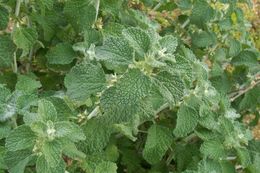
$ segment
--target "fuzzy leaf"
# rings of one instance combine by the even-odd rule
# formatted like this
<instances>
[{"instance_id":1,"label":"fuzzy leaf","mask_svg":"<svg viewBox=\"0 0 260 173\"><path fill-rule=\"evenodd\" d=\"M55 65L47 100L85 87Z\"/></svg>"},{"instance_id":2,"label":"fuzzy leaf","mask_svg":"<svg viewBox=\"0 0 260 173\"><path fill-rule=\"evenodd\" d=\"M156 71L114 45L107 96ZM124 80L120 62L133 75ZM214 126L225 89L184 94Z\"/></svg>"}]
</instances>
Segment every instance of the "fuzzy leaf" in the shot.
<instances>
[{"instance_id":1,"label":"fuzzy leaf","mask_svg":"<svg viewBox=\"0 0 260 173\"><path fill-rule=\"evenodd\" d=\"M160 92L169 103L173 104L177 104L180 100L182 97L184 93L184 89L185 87L183 82L179 76L178 75L174 75L168 72L164 71L156 75L156 76L154 79L155 84L158 88Z\"/></svg>"},{"instance_id":2,"label":"fuzzy leaf","mask_svg":"<svg viewBox=\"0 0 260 173\"><path fill-rule=\"evenodd\" d=\"M15 151L24 149L31 148L33 147L35 143L36 137L35 133L32 131L30 127L26 125L23 125L18 127L12 131L11 132L8 136L6 140L6 146L9 151Z\"/></svg>"},{"instance_id":3,"label":"fuzzy leaf","mask_svg":"<svg viewBox=\"0 0 260 173\"><path fill-rule=\"evenodd\" d=\"M128 42L124 39L119 37L109 37L104 41L103 46L97 47L96 51L97 59L105 62L107 67L110 69L117 69L119 68L126 69L130 63L131 64L133 61L133 50L130 46Z\"/></svg>"},{"instance_id":4,"label":"fuzzy leaf","mask_svg":"<svg viewBox=\"0 0 260 173\"><path fill-rule=\"evenodd\" d=\"M55 123L55 129L57 129L55 135L57 137L62 138L66 138L74 142L77 142L81 140L85 140L85 138L86 138L84 134L79 126L71 122L63 121Z\"/></svg>"},{"instance_id":5,"label":"fuzzy leaf","mask_svg":"<svg viewBox=\"0 0 260 173\"><path fill-rule=\"evenodd\" d=\"M18 48L23 49L27 54L29 51L33 46L36 42L38 37L37 31L33 28L17 27L13 32L13 40L15 44L16 44Z\"/></svg>"},{"instance_id":6,"label":"fuzzy leaf","mask_svg":"<svg viewBox=\"0 0 260 173\"><path fill-rule=\"evenodd\" d=\"M202 31L203 32L197 33L197 32L192 35L192 44L195 46L202 48L210 46L214 44L215 44L216 40L216 37L214 33Z\"/></svg>"},{"instance_id":7,"label":"fuzzy leaf","mask_svg":"<svg viewBox=\"0 0 260 173\"><path fill-rule=\"evenodd\" d=\"M166 52L169 53L173 53L175 52L178 45L178 41L177 38L171 35L167 35L165 36L159 40L159 41L161 48L166 48Z\"/></svg>"},{"instance_id":8,"label":"fuzzy leaf","mask_svg":"<svg viewBox=\"0 0 260 173\"><path fill-rule=\"evenodd\" d=\"M51 141L48 141L44 142L43 146L42 147L42 152L46 161L46 163L47 163L49 167L54 168L58 166L61 161L62 151L62 147L61 143L55 140Z\"/></svg>"},{"instance_id":9,"label":"fuzzy leaf","mask_svg":"<svg viewBox=\"0 0 260 173\"><path fill-rule=\"evenodd\" d=\"M0 5L0 30L3 30L7 28L9 20L9 13L7 9Z\"/></svg>"},{"instance_id":10,"label":"fuzzy leaf","mask_svg":"<svg viewBox=\"0 0 260 173\"><path fill-rule=\"evenodd\" d=\"M113 119L112 121L116 122L119 121L126 121L132 118L133 117L140 107L140 103L141 99L148 95L150 88L151 84L150 79L146 76L140 71L136 69L132 69L125 73L122 77L116 84L116 85L105 90L101 97L100 103L101 107L101 110L107 114L110 114Z\"/></svg>"},{"instance_id":11,"label":"fuzzy leaf","mask_svg":"<svg viewBox=\"0 0 260 173\"><path fill-rule=\"evenodd\" d=\"M60 43L55 46L56 47L51 48L47 54L46 55L47 59L49 64L60 64L64 65L65 64L69 64L75 59L77 55L74 51L72 47L73 46L68 43Z\"/></svg>"},{"instance_id":12,"label":"fuzzy leaf","mask_svg":"<svg viewBox=\"0 0 260 173\"><path fill-rule=\"evenodd\" d=\"M5 162L8 168L10 173L24 173L24 170L26 166L30 159L31 154L32 156L32 151L30 150L19 150L17 151L10 151L6 152L4 159Z\"/></svg>"},{"instance_id":13,"label":"fuzzy leaf","mask_svg":"<svg viewBox=\"0 0 260 173\"><path fill-rule=\"evenodd\" d=\"M151 46L152 42L151 44L150 36L143 30L139 28L137 28L131 27L133 28L124 29L122 35L127 39L129 43L140 56L144 56L144 54L148 53L149 49L150 51Z\"/></svg>"},{"instance_id":14,"label":"fuzzy leaf","mask_svg":"<svg viewBox=\"0 0 260 173\"><path fill-rule=\"evenodd\" d=\"M45 122L49 121L49 120L54 122L57 118L57 112L54 106L51 102L44 99L43 99L39 101L38 106L38 114L42 121L43 120Z\"/></svg>"},{"instance_id":15,"label":"fuzzy leaf","mask_svg":"<svg viewBox=\"0 0 260 173\"><path fill-rule=\"evenodd\" d=\"M70 72L66 75L65 80L64 82L67 89L67 93L72 99L80 101L84 101L92 95L102 91L105 87L106 83L105 75L102 68L97 64L97 65L89 63L86 64L84 63L76 65L72 68Z\"/></svg>"},{"instance_id":16,"label":"fuzzy leaf","mask_svg":"<svg viewBox=\"0 0 260 173\"><path fill-rule=\"evenodd\" d=\"M65 2L64 13L70 23L77 31L81 32L85 29L90 28L94 22L95 21L96 11L93 5L87 0L70 0Z\"/></svg>"},{"instance_id":17,"label":"fuzzy leaf","mask_svg":"<svg viewBox=\"0 0 260 173\"><path fill-rule=\"evenodd\" d=\"M26 93L32 93L36 90L41 87L41 83L32 78L28 76L23 75L19 75L18 78L17 83L15 88L18 92L18 90L23 92Z\"/></svg>"},{"instance_id":18,"label":"fuzzy leaf","mask_svg":"<svg viewBox=\"0 0 260 173\"><path fill-rule=\"evenodd\" d=\"M113 132L112 129L111 124L106 116L99 116L99 117L91 119L82 127L85 135L86 136L86 140L83 142L82 143L82 148L79 148L83 151L85 151L85 153L89 153L89 154L101 152L105 147L108 144L110 136Z\"/></svg>"},{"instance_id":19,"label":"fuzzy leaf","mask_svg":"<svg viewBox=\"0 0 260 173\"><path fill-rule=\"evenodd\" d=\"M200 149L201 151L204 155L216 160L218 160L225 159L226 155L226 151L225 151L224 147L221 142L217 141L205 141L202 145Z\"/></svg>"},{"instance_id":20,"label":"fuzzy leaf","mask_svg":"<svg viewBox=\"0 0 260 173\"><path fill-rule=\"evenodd\" d=\"M162 158L171 145L173 140L173 137L171 132L168 128L161 126L157 125L153 125L153 126L149 128L146 143L143 152L143 156L147 162L148 161L150 164L154 164L159 162Z\"/></svg>"},{"instance_id":21,"label":"fuzzy leaf","mask_svg":"<svg viewBox=\"0 0 260 173\"><path fill-rule=\"evenodd\" d=\"M95 169L94 173L103 173L105 169L106 173L117 173L117 165L115 163L109 162L103 162L105 161L102 162L98 164L97 165Z\"/></svg>"},{"instance_id":22,"label":"fuzzy leaf","mask_svg":"<svg viewBox=\"0 0 260 173\"><path fill-rule=\"evenodd\" d=\"M54 166L56 167L51 167L45 159L44 156L40 156L37 160L36 165L36 169L37 173L64 173L65 171L65 166L66 166L63 160L59 160L61 161L56 165Z\"/></svg>"},{"instance_id":23,"label":"fuzzy leaf","mask_svg":"<svg viewBox=\"0 0 260 173\"><path fill-rule=\"evenodd\" d=\"M190 17L191 23L196 25L201 28L209 21L213 18L214 14L214 10L212 8L206 1L202 0L199 0L195 2L193 7L191 16Z\"/></svg>"},{"instance_id":24,"label":"fuzzy leaf","mask_svg":"<svg viewBox=\"0 0 260 173\"><path fill-rule=\"evenodd\" d=\"M193 131L197 125L198 121L198 114L196 110L194 108L184 104L183 103L178 111L177 116L177 124L175 129L174 130L174 134L181 137L185 136L189 133Z\"/></svg>"},{"instance_id":25,"label":"fuzzy leaf","mask_svg":"<svg viewBox=\"0 0 260 173\"><path fill-rule=\"evenodd\" d=\"M9 35L0 35L0 68L7 68L12 66L14 53L15 51L15 46L11 39Z\"/></svg>"},{"instance_id":26,"label":"fuzzy leaf","mask_svg":"<svg viewBox=\"0 0 260 173\"><path fill-rule=\"evenodd\" d=\"M258 65L257 56L258 55L254 52L247 50L243 50L245 51L240 52L238 55L233 58L232 59L231 63L237 66L242 65L244 65L250 67Z\"/></svg>"}]
</instances>

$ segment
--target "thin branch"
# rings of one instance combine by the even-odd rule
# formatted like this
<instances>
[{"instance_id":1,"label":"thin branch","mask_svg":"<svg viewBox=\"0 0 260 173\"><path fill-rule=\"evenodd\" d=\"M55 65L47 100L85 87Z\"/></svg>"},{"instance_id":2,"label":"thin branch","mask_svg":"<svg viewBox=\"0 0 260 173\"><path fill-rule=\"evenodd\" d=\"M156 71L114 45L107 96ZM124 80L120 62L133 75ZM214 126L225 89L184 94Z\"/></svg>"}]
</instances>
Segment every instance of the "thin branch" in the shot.
<instances>
[{"instance_id":1,"label":"thin branch","mask_svg":"<svg viewBox=\"0 0 260 173\"><path fill-rule=\"evenodd\" d=\"M16 2L15 15L17 17L18 17L20 13L21 1L23 0L17 0Z\"/></svg>"},{"instance_id":2,"label":"thin branch","mask_svg":"<svg viewBox=\"0 0 260 173\"><path fill-rule=\"evenodd\" d=\"M18 126L16 121L16 117L14 115L11 119L13 127L13 128L17 128Z\"/></svg>"},{"instance_id":3,"label":"thin branch","mask_svg":"<svg viewBox=\"0 0 260 173\"><path fill-rule=\"evenodd\" d=\"M169 108L169 104L167 103L163 104L155 113L155 115L159 114L159 113L168 108Z\"/></svg>"},{"instance_id":4,"label":"thin branch","mask_svg":"<svg viewBox=\"0 0 260 173\"><path fill-rule=\"evenodd\" d=\"M160 2L151 10L155 11L161 7L162 3Z\"/></svg>"},{"instance_id":5,"label":"thin branch","mask_svg":"<svg viewBox=\"0 0 260 173\"><path fill-rule=\"evenodd\" d=\"M99 106L95 107L93 111L87 116L87 119L90 120L92 118L97 116L100 112Z\"/></svg>"},{"instance_id":6,"label":"thin branch","mask_svg":"<svg viewBox=\"0 0 260 173\"><path fill-rule=\"evenodd\" d=\"M235 101L235 100L247 92L252 89L259 84L260 84L260 77L256 77L256 80L253 80L250 85L244 88L243 88L236 93L235 95L233 94L231 94L235 96L231 96L230 99L231 102Z\"/></svg>"},{"instance_id":7,"label":"thin branch","mask_svg":"<svg viewBox=\"0 0 260 173\"><path fill-rule=\"evenodd\" d=\"M16 54L16 50L13 55L13 62L14 60L13 64L14 62L13 67L13 72L16 73L18 72L17 59Z\"/></svg>"},{"instance_id":8,"label":"thin branch","mask_svg":"<svg viewBox=\"0 0 260 173\"><path fill-rule=\"evenodd\" d=\"M99 10L100 4L100 0L96 0L95 4L96 12L95 21L97 21Z\"/></svg>"}]
</instances>

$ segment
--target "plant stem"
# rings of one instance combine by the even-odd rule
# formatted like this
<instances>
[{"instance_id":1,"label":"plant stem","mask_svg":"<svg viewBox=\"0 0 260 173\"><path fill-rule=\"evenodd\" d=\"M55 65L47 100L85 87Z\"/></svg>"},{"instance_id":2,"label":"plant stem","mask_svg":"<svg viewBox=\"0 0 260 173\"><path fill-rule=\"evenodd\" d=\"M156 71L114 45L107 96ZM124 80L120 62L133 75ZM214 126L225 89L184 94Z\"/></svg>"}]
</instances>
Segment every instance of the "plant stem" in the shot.
<instances>
[{"instance_id":1,"label":"plant stem","mask_svg":"<svg viewBox=\"0 0 260 173\"><path fill-rule=\"evenodd\" d=\"M182 30L183 29L189 24L190 20L191 19L187 19L181 26Z\"/></svg>"},{"instance_id":2,"label":"plant stem","mask_svg":"<svg viewBox=\"0 0 260 173\"><path fill-rule=\"evenodd\" d=\"M16 3L15 12L15 16L18 17L20 13L20 9L22 0L17 0ZM13 72L16 73L17 73L18 69L17 65L17 61L16 52L14 53L14 57L13 61L14 59Z\"/></svg>"},{"instance_id":3,"label":"plant stem","mask_svg":"<svg viewBox=\"0 0 260 173\"><path fill-rule=\"evenodd\" d=\"M97 21L99 10L100 4L100 0L96 0L95 4L96 12L95 21Z\"/></svg>"},{"instance_id":4,"label":"plant stem","mask_svg":"<svg viewBox=\"0 0 260 173\"><path fill-rule=\"evenodd\" d=\"M16 2L15 15L17 17L18 17L20 13L21 1L23 0L17 0Z\"/></svg>"},{"instance_id":5,"label":"plant stem","mask_svg":"<svg viewBox=\"0 0 260 173\"><path fill-rule=\"evenodd\" d=\"M99 106L95 107L94 109L87 117L88 120L92 118L97 116L100 112Z\"/></svg>"},{"instance_id":6,"label":"plant stem","mask_svg":"<svg viewBox=\"0 0 260 173\"><path fill-rule=\"evenodd\" d=\"M166 161L166 165L169 166L174 156L174 151L171 151Z\"/></svg>"},{"instance_id":7,"label":"plant stem","mask_svg":"<svg viewBox=\"0 0 260 173\"><path fill-rule=\"evenodd\" d=\"M252 89L259 84L260 84L260 77L256 77L256 80L252 81L250 85L249 86L238 91L237 94L236 94L230 98L230 101L233 102L234 101L241 96L247 92Z\"/></svg>"},{"instance_id":8,"label":"plant stem","mask_svg":"<svg viewBox=\"0 0 260 173\"><path fill-rule=\"evenodd\" d=\"M14 129L15 128L18 126L16 121L16 117L14 115L11 119Z\"/></svg>"},{"instance_id":9,"label":"plant stem","mask_svg":"<svg viewBox=\"0 0 260 173\"><path fill-rule=\"evenodd\" d=\"M157 110L155 114L157 115L158 114L164 110L168 108L169 108L169 104L167 103L164 104Z\"/></svg>"},{"instance_id":10,"label":"plant stem","mask_svg":"<svg viewBox=\"0 0 260 173\"><path fill-rule=\"evenodd\" d=\"M13 72L16 73L18 72L17 61L16 52L14 52L13 59L14 63L13 68Z\"/></svg>"},{"instance_id":11,"label":"plant stem","mask_svg":"<svg viewBox=\"0 0 260 173\"><path fill-rule=\"evenodd\" d=\"M151 10L155 11L161 7L162 3L160 2Z\"/></svg>"}]
</instances>

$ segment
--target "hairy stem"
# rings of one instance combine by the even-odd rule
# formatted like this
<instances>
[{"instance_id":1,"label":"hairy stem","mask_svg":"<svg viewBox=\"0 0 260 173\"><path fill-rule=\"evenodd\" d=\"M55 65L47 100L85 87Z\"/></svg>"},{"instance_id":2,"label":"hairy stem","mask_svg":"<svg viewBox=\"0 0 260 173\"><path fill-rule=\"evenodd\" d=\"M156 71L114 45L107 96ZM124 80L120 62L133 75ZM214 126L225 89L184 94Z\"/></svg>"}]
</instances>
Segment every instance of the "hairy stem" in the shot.
<instances>
[{"instance_id":1,"label":"hairy stem","mask_svg":"<svg viewBox=\"0 0 260 173\"><path fill-rule=\"evenodd\" d=\"M151 10L155 11L161 7L162 3L160 2Z\"/></svg>"},{"instance_id":2,"label":"hairy stem","mask_svg":"<svg viewBox=\"0 0 260 173\"><path fill-rule=\"evenodd\" d=\"M13 61L14 65L13 63L13 72L15 73L19 72L18 71L17 61L16 52L14 52L13 59L14 63Z\"/></svg>"},{"instance_id":3,"label":"hairy stem","mask_svg":"<svg viewBox=\"0 0 260 173\"><path fill-rule=\"evenodd\" d=\"M95 107L94 109L87 117L88 120L92 118L97 116L100 112L99 106Z\"/></svg>"},{"instance_id":4,"label":"hairy stem","mask_svg":"<svg viewBox=\"0 0 260 173\"><path fill-rule=\"evenodd\" d=\"M14 128L18 127L16 120L16 117L14 115L11 119L13 127Z\"/></svg>"},{"instance_id":5,"label":"hairy stem","mask_svg":"<svg viewBox=\"0 0 260 173\"><path fill-rule=\"evenodd\" d=\"M22 0L17 0L16 2L15 15L17 17L18 17L20 13L20 9Z\"/></svg>"},{"instance_id":6,"label":"hairy stem","mask_svg":"<svg viewBox=\"0 0 260 173\"><path fill-rule=\"evenodd\" d=\"M99 10L100 4L100 0L96 0L95 4L96 12L95 21L97 21Z\"/></svg>"},{"instance_id":7,"label":"hairy stem","mask_svg":"<svg viewBox=\"0 0 260 173\"><path fill-rule=\"evenodd\" d=\"M231 96L230 101L232 102L234 101L241 96L247 92L252 89L259 84L260 84L260 77L256 77L256 79L251 82L249 86L246 87L241 89L242 90L237 91L234 96Z\"/></svg>"}]
</instances>

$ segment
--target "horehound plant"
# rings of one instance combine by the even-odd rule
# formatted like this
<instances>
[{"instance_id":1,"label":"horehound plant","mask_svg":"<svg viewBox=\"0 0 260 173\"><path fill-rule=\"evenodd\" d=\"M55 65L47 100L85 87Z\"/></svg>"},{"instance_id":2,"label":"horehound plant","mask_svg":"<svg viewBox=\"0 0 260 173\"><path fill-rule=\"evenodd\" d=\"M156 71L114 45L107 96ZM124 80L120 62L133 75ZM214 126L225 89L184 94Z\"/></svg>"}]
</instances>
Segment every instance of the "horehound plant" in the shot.
<instances>
[{"instance_id":1,"label":"horehound plant","mask_svg":"<svg viewBox=\"0 0 260 173\"><path fill-rule=\"evenodd\" d=\"M0 0L0 172L21 173L117 173L234 173L238 172L253 173L260 173L260 142L252 136L251 129L257 124L259 117L260 89L260 77L259 54L250 35L250 23L244 18L241 6L252 6L249 0L107 0L14 0L10 1ZM245 115L251 115L250 122L242 123Z\"/></svg>"}]
</instances>

